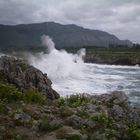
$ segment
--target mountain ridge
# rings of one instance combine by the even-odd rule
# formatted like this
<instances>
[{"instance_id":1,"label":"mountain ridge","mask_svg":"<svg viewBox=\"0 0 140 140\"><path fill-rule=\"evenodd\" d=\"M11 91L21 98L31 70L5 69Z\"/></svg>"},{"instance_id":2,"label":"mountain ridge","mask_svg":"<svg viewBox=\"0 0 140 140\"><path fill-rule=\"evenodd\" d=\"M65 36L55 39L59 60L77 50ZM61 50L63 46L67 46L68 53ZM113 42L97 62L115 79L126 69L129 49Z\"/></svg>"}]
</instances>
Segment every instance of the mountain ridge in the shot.
<instances>
[{"instance_id":1,"label":"mountain ridge","mask_svg":"<svg viewBox=\"0 0 140 140\"><path fill-rule=\"evenodd\" d=\"M104 31L89 29L75 25L76 24L69 24L63 25L59 23L53 22L44 22L42 23L23 24L15 25L4 25L0 24L0 47L9 47L14 46L21 47L38 46L36 47L41 46L40 36L44 34L48 35L53 38L57 48L66 47L76 47L91 46L104 47L108 47L111 45L115 46L118 45L123 45L132 46L132 42L128 40L121 40L114 35L106 32Z\"/></svg>"}]
</instances>

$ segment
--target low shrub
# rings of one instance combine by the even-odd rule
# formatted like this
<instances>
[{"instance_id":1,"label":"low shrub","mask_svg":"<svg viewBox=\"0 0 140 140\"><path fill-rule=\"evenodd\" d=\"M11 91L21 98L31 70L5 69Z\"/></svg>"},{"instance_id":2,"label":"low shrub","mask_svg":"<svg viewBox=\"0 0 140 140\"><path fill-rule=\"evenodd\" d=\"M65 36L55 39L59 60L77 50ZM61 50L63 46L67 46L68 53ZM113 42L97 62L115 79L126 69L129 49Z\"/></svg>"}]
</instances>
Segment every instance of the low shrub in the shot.
<instances>
[{"instance_id":1,"label":"low shrub","mask_svg":"<svg viewBox=\"0 0 140 140\"><path fill-rule=\"evenodd\" d=\"M99 112L101 113L98 113L92 116L91 119L93 121L95 121L103 124L107 124L109 122L107 113L103 112Z\"/></svg>"},{"instance_id":2,"label":"low shrub","mask_svg":"<svg viewBox=\"0 0 140 140\"><path fill-rule=\"evenodd\" d=\"M81 105L85 104L89 102L89 97L88 97L83 94L78 94L80 95L71 95L71 96L66 98L67 104L72 107L77 107Z\"/></svg>"},{"instance_id":3,"label":"low shrub","mask_svg":"<svg viewBox=\"0 0 140 140\"><path fill-rule=\"evenodd\" d=\"M132 124L129 128L128 130L128 134L130 137L131 138L134 140L140 140L140 130L137 126L136 124Z\"/></svg>"},{"instance_id":4,"label":"low shrub","mask_svg":"<svg viewBox=\"0 0 140 140\"><path fill-rule=\"evenodd\" d=\"M0 99L4 101L6 100L9 103L19 101L23 101L27 103L34 103L45 104L47 100L46 97L47 96L45 96L41 93L37 91L31 89L27 90L23 91L25 92L20 92L17 87L11 84L4 84L0 83Z\"/></svg>"},{"instance_id":5,"label":"low shrub","mask_svg":"<svg viewBox=\"0 0 140 140\"><path fill-rule=\"evenodd\" d=\"M40 130L43 131L51 131L52 129L50 124L47 118L43 119L45 120L42 120L40 127Z\"/></svg>"}]
</instances>

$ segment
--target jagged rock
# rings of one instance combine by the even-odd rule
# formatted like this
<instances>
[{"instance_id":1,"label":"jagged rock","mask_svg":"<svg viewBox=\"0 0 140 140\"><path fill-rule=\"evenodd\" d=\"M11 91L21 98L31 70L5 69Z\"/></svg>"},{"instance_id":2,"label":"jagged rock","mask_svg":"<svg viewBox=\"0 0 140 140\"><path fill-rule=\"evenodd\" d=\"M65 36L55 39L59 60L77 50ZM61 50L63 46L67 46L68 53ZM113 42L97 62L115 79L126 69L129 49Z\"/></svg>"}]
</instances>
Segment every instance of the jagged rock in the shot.
<instances>
[{"instance_id":1,"label":"jagged rock","mask_svg":"<svg viewBox=\"0 0 140 140\"><path fill-rule=\"evenodd\" d=\"M99 97L99 100L103 103L112 105L110 104L113 104L122 105L123 103L123 105L128 104L128 98L123 92L117 91L115 91L110 94L104 94L100 96L97 96L98 99Z\"/></svg>"},{"instance_id":2,"label":"jagged rock","mask_svg":"<svg viewBox=\"0 0 140 140\"><path fill-rule=\"evenodd\" d=\"M87 140L88 136L87 138L87 135L82 135L79 131L79 130L74 129L71 127L67 126L63 126L63 127L55 131L57 137L62 139L66 139L64 138L68 139L72 138L71 139L83 140Z\"/></svg>"},{"instance_id":3,"label":"jagged rock","mask_svg":"<svg viewBox=\"0 0 140 140\"><path fill-rule=\"evenodd\" d=\"M22 60L17 58L13 57L2 56L0 59L0 75L2 78L3 79L7 80L9 83L14 84L19 88L22 90L25 89L33 89L38 90L38 91L43 93L50 99L54 99L59 98L59 94L54 90L51 87L52 82L48 79L47 74L43 74L41 71L30 65L29 65Z\"/></svg>"},{"instance_id":4,"label":"jagged rock","mask_svg":"<svg viewBox=\"0 0 140 140\"><path fill-rule=\"evenodd\" d=\"M14 116L14 120L19 120L21 122L25 122L23 123L28 122L31 120L31 117L27 114L23 112L21 113L16 113Z\"/></svg>"},{"instance_id":5,"label":"jagged rock","mask_svg":"<svg viewBox=\"0 0 140 140\"><path fill-rule=\"evenodd\" d=\"M66 119L66 123L77 128L78 128L86 124L86 121L80 117L76 115L73 115L71 116Z\"/></svg>"},{"instance_id":6,"label":"jagged rock","mask_svg":"<svg viewBox=\"0 0 140 140\"><path fill-rule=\"evenodd\" d=\"M51 127L59 128L63 123L64 122L60 119L55 119L51 121L50 124Z\"/></svg>"}]
</instances>

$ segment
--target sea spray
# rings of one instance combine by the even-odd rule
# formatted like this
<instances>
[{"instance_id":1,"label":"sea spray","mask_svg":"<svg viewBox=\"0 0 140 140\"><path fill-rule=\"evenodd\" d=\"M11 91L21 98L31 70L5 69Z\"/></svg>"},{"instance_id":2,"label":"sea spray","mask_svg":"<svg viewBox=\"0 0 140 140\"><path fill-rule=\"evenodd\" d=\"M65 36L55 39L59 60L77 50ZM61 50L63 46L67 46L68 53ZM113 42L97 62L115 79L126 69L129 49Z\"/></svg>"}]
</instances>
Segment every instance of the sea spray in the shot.
<instances>
[{"instance_id":1,"label":"sea spray","mask_svg":"<svg viewBox=\"0 0 140 140\"><path fill-rule=\"evenodd\" d=\"M84 74L83 70L85 65L84 64L83 58L85 54L85 49L82 49L77 52L77 54L68 53L67 51L63 50L58 50L55 48L55 44L52 39L48 36L47 35L43 35L42 37L41 35L42 46L43 44L46 48L46 52L48 53L40 53L35 56L30 56L29 61L30 63L36 67L41 70L45 73L47 73L49 78L54 81L55 80L60 79L64 79L69 77L80 78L84 75Z\"/></svg>"}]
</instances>

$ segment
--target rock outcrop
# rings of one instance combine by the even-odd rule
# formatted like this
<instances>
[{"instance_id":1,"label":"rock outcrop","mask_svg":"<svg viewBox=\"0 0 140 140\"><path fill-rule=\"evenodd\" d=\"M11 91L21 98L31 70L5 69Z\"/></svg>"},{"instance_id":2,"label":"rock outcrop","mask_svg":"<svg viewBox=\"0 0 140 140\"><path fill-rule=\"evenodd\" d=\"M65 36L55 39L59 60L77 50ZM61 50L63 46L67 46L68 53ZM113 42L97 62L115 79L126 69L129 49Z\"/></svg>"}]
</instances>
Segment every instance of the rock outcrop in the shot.
<instances>
[{"instance_id":1,"label":"rock outcrop","mask_svg":"<svg viewBox=\"0 0 140 140\"><path fill-rule=\"evenodd\" d=\"M34 67L29 65L22 60L17 58L13 57L2 56L0 59L0 75L1 79L5 80L9 83L14 84L21 90L28 89L38 90L38 91L43 93L50 99L54 99L59 98L59 94L54 90L51 87L52 82L48 79L47 74L44 74L39 70Z\"/></svg>"},{"instance_id":2,"label":"rock outcrop","mask_svg":"<svg viewBox=\"0 0 140 140\"><path fill-rule=\"evenodd\" d=\"M86 95L72 95L66 99L60 98L57 100L53 100L43 105L33 104L27 104L22 102L18 103L18 106L14 106L3 101L2 103L0 100L0 139L9 140L13 139L40 140L73 140L140 140L140 108L132 107L129 103L127 96L121 92L115 91L115 92L108 94L92 96Z\"/></svg>"},{"instance_id":3,"label":"rock outcrop","mask_svg":"<svg viewBox=\"0 0 140 140\"><path fill-rule=\"evenodd\" d=\"M131 66L140 65L140 57L112 57L108 58L110 57L105 57L92 55L90 56L86 56L85 58L85 62L90 63L95 63L104 64L119 65L127 65Z\"/></svg>"}]
</instances>

